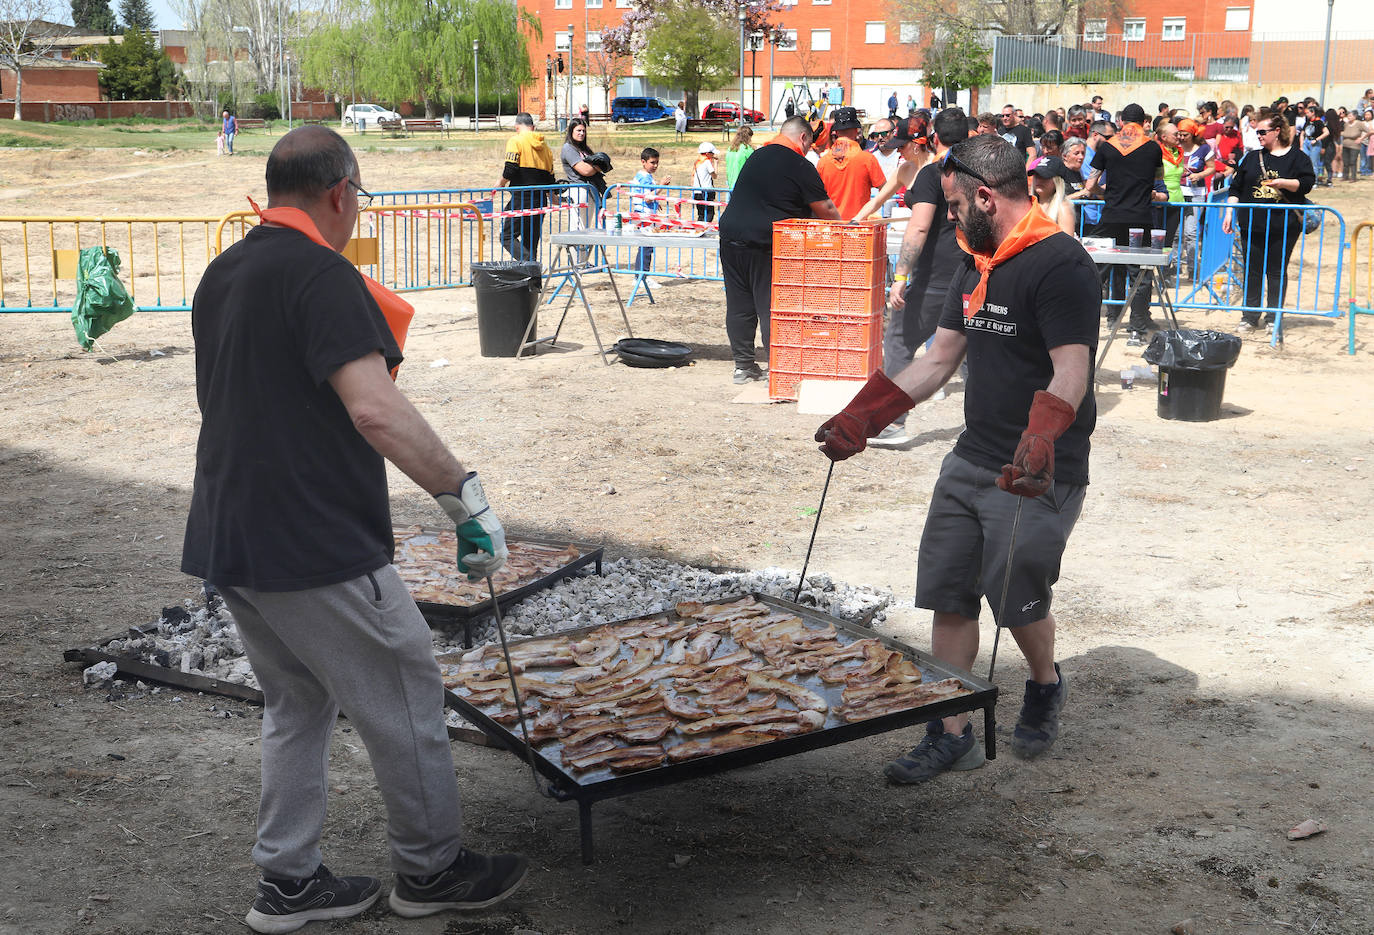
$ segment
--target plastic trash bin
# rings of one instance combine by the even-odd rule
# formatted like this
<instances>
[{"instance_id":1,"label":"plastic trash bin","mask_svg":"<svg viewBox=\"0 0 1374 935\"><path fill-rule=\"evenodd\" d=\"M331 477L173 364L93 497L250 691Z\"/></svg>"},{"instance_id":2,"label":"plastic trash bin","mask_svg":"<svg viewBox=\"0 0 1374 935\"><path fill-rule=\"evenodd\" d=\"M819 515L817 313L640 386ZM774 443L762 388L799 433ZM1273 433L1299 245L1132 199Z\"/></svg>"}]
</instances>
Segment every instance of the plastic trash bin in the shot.
<instances>
[{"instance_id":1,"label":"plastic trash bin","mask_svg":"<svg viewBox=\"0 0 1374 935\"><path fill-rule=\"evenodd\" d=\"M519 353L522 338L531 321L536 319L535 311L541 287L541 265L536 262L510 261L475 262L471 266L477 306L480 353L482 357L515 357Z\"/></svg>"},{"instance_id":2,"label":"plastic trash bin","mask_svg":"<svg viewBox=\"0 0 1374 935\"><path fill-rule=\"evenodd\" d=\"M1237 335L1205 330L1181 329L1157 332L1142 355L1146 361L1158 366L1160 371L1157 389L1157 415L1164 419L1195 422L1207 422L1219 419L1227 371L1236 361L1243 343Z\"/></svg>"}]
</instances>

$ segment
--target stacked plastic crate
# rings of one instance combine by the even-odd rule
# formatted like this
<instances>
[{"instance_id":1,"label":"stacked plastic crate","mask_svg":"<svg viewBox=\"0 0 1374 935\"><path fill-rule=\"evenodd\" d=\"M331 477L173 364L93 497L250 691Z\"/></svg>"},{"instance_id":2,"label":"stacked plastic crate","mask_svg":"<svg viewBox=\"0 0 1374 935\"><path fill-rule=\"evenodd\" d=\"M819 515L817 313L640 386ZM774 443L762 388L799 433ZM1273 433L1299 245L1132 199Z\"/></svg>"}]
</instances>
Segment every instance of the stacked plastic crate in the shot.
<instances>
[{"instance_id":1,"label":"stacked plastic crate","mask_svg":"<svg viewBox=\"0 0 1374 935\"><path fill-rule=\"evenodd\" d=\"M886 225L866 222L850 223L801 219L775 222L774 227L770 343L769 396L775 399L795 399L801 379L862 380L881 367L886 259Z\"/></svg>"}]
</instances>

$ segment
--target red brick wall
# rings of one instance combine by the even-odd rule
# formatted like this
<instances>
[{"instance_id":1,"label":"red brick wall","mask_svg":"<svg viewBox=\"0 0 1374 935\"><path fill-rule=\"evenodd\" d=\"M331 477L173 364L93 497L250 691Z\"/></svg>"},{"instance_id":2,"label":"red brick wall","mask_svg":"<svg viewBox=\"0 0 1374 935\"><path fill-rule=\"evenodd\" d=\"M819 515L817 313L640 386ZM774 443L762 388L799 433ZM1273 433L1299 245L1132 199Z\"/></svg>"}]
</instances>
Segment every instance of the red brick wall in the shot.
<instances>
[{"instance_id":1,"label":"red brick wall","mask_svg":"<svg viewBox=\"0 0 1374 935\"><path fill-rule=\"evenodd\" d=\"M29 100L27 77L25 83L24 100L21 106L23 119L36 122L49 122L61 120L108 119L136 116L154 118L187 118L195 116L196 106L194 102L178 101L105 101L88 99L68 102ZM12 101L0 103L0 116L10 115L13 111Z\"/></svg>"},{"instance_id":2,"label":"red brick wall","mask_svg":"<svg viewBox=\"0 0 1374 935\"><path fill-rule=\"evenodd\" d=\"M97 68L82 68L41 67L23 70L21 96L23 101L81 102L100 99L100 92ZM0 97L13 102L16 76L12 70L0 69Z\"/></svg>"}]
</instances>

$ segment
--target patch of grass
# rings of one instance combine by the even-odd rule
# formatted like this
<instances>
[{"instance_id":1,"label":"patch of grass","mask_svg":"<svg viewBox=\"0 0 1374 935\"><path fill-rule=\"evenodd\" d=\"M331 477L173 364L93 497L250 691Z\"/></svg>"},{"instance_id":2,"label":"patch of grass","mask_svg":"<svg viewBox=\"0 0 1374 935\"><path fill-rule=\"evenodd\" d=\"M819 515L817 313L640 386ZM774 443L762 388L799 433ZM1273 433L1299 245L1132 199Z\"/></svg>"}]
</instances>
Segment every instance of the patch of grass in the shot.
<instances>
[{"instance_id":1,"label":"patch of grass","mask_svg":"<svg viewBox=\"0 0 1374 935\"><path fill-rule=\"evenodd\" d=\"M0 133L0 147L11 148L48 148L55 147L61 144L53 140L8 133Z\"/></svg>"}]
</instances>

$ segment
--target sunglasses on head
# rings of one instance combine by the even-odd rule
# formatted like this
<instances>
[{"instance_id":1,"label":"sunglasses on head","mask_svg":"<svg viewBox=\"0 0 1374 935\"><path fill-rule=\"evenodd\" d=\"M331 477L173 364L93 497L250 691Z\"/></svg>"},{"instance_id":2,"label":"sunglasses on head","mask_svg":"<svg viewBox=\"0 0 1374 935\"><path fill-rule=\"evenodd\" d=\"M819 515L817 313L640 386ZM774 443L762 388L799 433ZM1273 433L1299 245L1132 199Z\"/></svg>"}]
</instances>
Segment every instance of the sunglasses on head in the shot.
<instances>
[{"instance_id":1,"label":"sunglasses on head","mask_svg":"<svg viewBox=\"0 0 1374 935\"><path fill-rule=\"evenodd\" d=\"M989 188L997 188L1000 183L994 183L990 181L983 175L971 167L954 155L953 150L947 150L940 163L942 173L957 172L962 172L974 178Z\"/></svg>"}]
</instances>

